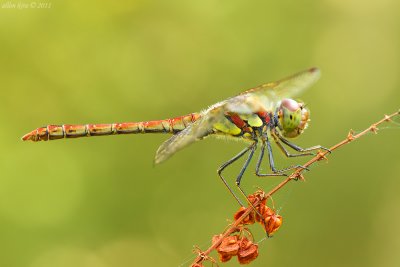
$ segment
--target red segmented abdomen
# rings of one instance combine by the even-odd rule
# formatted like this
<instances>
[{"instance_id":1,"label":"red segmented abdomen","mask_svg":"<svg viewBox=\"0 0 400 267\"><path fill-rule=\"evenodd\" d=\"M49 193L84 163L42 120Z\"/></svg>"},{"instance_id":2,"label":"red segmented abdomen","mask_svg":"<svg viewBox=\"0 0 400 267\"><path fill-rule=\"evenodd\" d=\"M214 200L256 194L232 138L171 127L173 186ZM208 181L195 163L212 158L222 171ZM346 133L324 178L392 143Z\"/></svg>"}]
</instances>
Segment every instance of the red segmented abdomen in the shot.
<instances>
[{"instance_id":1,"label":"red segmented abdomen","mask_svg":"<svg viewBox=\"0 0 400 267\"><path fill-rule=\"evenodd\" d=\"M121 134L153 133L175 133L182 130L195 121L200 118L200 114L196 113L186 115L170 119L152 121L140 122L115 123L109 124L95 124L73 125L66 124L62 125L46 125L48 126L38 128L23 136L21 140L41 141L56 140L56 139L84 137L108 135Z\"/></svg>"}]
</instances>

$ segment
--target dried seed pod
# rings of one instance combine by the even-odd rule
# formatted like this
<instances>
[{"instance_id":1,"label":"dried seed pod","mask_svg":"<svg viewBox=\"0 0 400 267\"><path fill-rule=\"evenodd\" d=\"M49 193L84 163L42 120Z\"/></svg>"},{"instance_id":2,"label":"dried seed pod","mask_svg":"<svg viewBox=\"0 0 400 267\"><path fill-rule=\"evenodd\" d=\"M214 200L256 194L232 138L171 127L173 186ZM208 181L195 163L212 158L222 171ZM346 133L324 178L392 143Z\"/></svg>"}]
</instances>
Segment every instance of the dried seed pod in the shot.
<instances>
[{"instance_id":1,"label":"dried seed pod","mask_svg":"<svg viewBox=\"0 0 400 267\"><path fill-rule=\"evenodd\" d=\"M250 212L248 216L242 220L242 224L254 224L255 222L255 215L253 210L252 212ZM243 214L246 210L246 208L244 207L240 207L238 211L234 214L234 220L238 220Z\"/></svg>"},{"instance_id":2,"label":"dried seed pod","mask_svg":"<svg viewBox=\"0 0 400 267\"><path fill-rule=\"evenodd\" d=\"M257 200L261 200L260 204L258 205L264 205L265 207L267 198L264 197L265 193L261 191L257 191L257 192L248 196L248 199L250 203L255 204L255 203Z\"/></svg>"},{"instance_id":3,"label":"dried seed pod","mask_svg":"<svg viewBox=\"0 0 400 267\"><path fill-rule=\"evenodd\" d=\"M258 245L253 243L253 242L245 237L241 237L243 239L239 240L240 246L237 256L238 256L238 260L240 264L247 264L249 263L258 257Z\"/></svg>"},{"instance_id":4,"label":"dried seed pod","mask_svg":"<svg viewBox=\"0 0 400 267\"><path fill-rule=\"evenodd\" d=\"M221 262L225 262L229 261L232 257L232 255L220 254L219 255L219 259Z\"/></svg>"},{"instance_id":5,"label":"dried seed pod","mask_svg":"<svg viewBox=\"0 0 400 267\"><path fill-rule=\"evenodd\" d=\"M257 222L261 222L261 224L264 217L264 214L267 207L265 205L261 205L261 204L257 207L256 208L258 212L257 214L256 212L255 219ZM260 215L261 213L262 217Z\"/></svg>"},{"instance_id":6,"label":"dried seed pod","mask_svg":"<svg viewBox=\"0 0 400 267\"><path fill-rule=\"evenodd\" d=\"M255 220L256 221L261 222L262 220L261 216L264 212L266 205L267 198L265 198L265 193L262 191L257 191L257 192L248 196L248 199L250 203L255 204L257 200L261 200L255 208L257 212L254 212Z\"/></svg>"},{"instance_id":7,"label":"dried seed pod","mask_svg":"<svg viewBox=\"0 0 400 267\"><path fill-rule=\"evenodd\" d=\"M271 208L267 207L266 208L263 214L264 220L264 222L260 221L263 225L265 230L269 236L272 236L274 232L275 232L279 229L282 224L283 220L282 216L276 214Z\"/></svg>"},{"instance_id":8,"label":"dried seed pod","mask_svg":"<svg viewBox=\"0 0 400 267\"><path fill-rule=\"evenodd\" d=\"M225 262L231 259L231 257L237 255L239 248L238 236L236 235L232 235L234 236L228 236L223 239L220 245L219 247L218 245L217 251L219 254L221 262Z\"/></svg>"},{"instance_id":9,"label":"dried seed pod","mask_svg":"<svg viewBox=\"0 0 400 267\"><path fill-rule=\"evenodd\" d=\"M254 204L257 199L257 196L254 194L250 194L252 195L248 195L248 197L247 197L250 203Z\"/></svg>"}]
</instances>

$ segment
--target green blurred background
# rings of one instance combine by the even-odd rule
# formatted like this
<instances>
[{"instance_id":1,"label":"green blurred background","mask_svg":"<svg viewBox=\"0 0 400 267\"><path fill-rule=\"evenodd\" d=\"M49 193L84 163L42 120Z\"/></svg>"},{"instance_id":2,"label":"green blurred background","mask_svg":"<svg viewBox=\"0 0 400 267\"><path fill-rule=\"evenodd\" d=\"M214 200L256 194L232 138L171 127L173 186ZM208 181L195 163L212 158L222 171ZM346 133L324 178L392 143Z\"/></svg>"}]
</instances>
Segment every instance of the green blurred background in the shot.
<instances>
[{"instance_id":1,"label":"green blurred background","mask_svg":"<svg viewBox=\"0 0 400 267\"><path fill-rule=\"evenodd\" d=\"M126 266L188 266L192 257L192 245L206 249L211 237L224 229L237 206L216 176L217 166L245 147L242 143L208 139L183 150L164 164L153 167L155 150L168 137L164 135L137 135L54 141L46 143L23 143L19 138L25 133L45 124L115 122L160 119L194 112L260 83L278 79L311 66L319 66L322 71L322 79L302 96L311 109L311 127L295 142L304 147L317 144L331 146L345 137L350 129L360 131L384 115L400 109L400 2L395 0L351 1L231 1L226 0L180 1L61 1L34 2L22 1L1 2L0 15L0 150L0 266L56 267L61 266L95 267ZM274 197L276 207L284 217L284 224L275 237L260 243L260 257L250 266L400 266L400 205L399 124L391 123L376 136L370 134L334 153L328 163L315 164L304 182L292 183ZM244 186L249 193L259 185L268 191L281 179L257 179L250 170L244 177ZM306 160L287 160L277 152L278 167ZM261 226L252 227L256 240L262 239ZM232 183L239 164L226 171ZM19 3L30 5L22 9L10 5ZM40 3L50 4L50 8L39 8ZM235 259L225 266L238 266Z\"/></svg>"}]
</instances>

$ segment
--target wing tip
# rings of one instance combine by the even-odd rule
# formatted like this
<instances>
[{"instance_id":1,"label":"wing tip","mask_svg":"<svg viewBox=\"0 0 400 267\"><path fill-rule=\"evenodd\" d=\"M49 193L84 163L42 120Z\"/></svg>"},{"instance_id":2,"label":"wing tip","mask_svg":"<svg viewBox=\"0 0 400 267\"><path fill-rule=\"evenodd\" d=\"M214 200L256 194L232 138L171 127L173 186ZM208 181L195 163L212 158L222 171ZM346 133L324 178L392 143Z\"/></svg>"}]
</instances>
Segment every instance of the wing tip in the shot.
<instances>
[{"instance_id":1,"label":"wing tip","mask_svg":"<svg viewBox=\"0 0 400 267\"><path fill-rule=\"evenodd\" d=\"M157 157L155 157L153 161L153 165L157 165L159 164L164 160L162 160Z\"/></svg>"},{"instance_id":2,"label":"wing tip","mask_svg":"<svg viewBox=\"0 0 400 267\"><path fill-rule=\"evenodd\" d=\"M171 155L167 153L164 152L166 151L162 148L163 144L157 151L155 156L153 162L154 165L158 165L163 162L167 160Z\"/></svg>"}]
</instances>

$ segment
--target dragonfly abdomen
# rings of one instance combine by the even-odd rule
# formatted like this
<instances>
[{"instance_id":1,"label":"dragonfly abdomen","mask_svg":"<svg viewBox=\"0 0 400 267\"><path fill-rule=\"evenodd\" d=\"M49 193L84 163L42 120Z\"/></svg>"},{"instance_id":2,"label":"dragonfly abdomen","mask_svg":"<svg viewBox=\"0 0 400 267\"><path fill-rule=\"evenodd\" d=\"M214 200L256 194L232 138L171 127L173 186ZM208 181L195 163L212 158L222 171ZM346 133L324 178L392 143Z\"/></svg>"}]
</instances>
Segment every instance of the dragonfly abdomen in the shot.
<instances>
[{"instance_id":1,"label":"dragonfly abdomen","mask_svg":"<svg viewBox=\"0 0 400 267\"><path fill-rule=\"evenodd\" d=\"M140 122L113 123L111 124L92 124L72 125L68 124L58 125L46 125L48 126L38 128L23 136L22 140L26 141L28 140L36 142L37 141L44 141L68 138L73 138L108 135L125 134L152 133L175 133L184 129L199 118L201 114L193 113L186 115L170 119L150 121Z\"/></svg>"}]
</instances>

